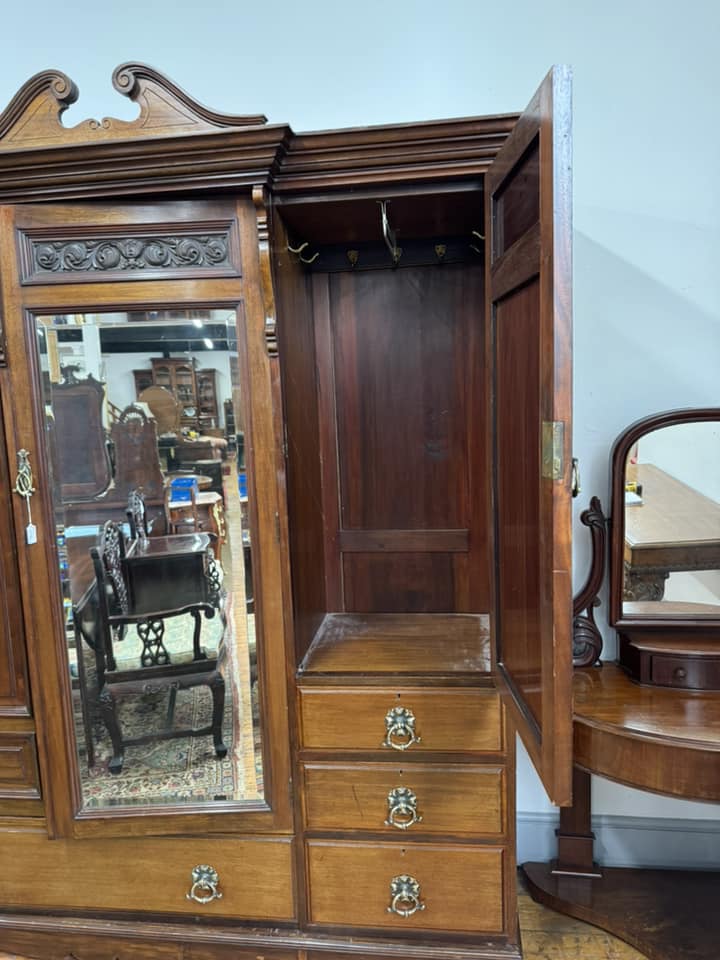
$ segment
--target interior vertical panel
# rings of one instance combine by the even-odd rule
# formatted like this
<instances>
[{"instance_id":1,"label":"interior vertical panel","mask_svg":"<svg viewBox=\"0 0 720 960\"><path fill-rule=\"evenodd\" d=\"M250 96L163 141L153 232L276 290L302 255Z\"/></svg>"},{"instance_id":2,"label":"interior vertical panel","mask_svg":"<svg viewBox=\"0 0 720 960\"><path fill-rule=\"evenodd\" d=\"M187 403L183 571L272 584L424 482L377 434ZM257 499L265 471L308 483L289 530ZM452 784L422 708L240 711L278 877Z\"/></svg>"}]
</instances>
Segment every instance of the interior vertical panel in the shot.
<instances>
[{"instance_id":1,"label":"interior vertical panel","mask_svg":"<svg viewBox=\"0 0 720 960\"><path fill-rule=\"evenodd\" d=\"M539 374L538 339L535 332L539 292L539 282L533 281L496 304L494 323L496 384L496 503L498 528L497 565L499 656L510 679L529 704L536 722L540 722L542 714L542 651L540 641L540 603L538 569L540 550L540 505L536 489L540 468L540 426L538 414Z\"/></svg>"}]
</instances>

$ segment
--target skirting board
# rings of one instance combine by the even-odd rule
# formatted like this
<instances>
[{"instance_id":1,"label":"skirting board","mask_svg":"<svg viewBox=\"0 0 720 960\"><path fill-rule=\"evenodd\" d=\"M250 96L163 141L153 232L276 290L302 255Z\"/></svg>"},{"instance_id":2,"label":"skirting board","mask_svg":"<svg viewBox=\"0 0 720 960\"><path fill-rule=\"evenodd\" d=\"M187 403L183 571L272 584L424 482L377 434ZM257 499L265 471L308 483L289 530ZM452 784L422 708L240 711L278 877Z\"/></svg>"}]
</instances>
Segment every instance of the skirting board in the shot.
<instances>
[{"instance_id":1,"label":"skirting board","mask_svg":"<svg viewBox=\"0 0 720 960\"><path fill-rule=\"evenodd\" d=\"M592 819L595 837L594 858L600 865L620 867L717 870L720 863L720 820L707 820L664 818L646 818L608 815L598 815ZM517 813L518 864L528 861L547 861L557 856L555 832L559 819L555 813Z\"/></svg>"}]
</instances>

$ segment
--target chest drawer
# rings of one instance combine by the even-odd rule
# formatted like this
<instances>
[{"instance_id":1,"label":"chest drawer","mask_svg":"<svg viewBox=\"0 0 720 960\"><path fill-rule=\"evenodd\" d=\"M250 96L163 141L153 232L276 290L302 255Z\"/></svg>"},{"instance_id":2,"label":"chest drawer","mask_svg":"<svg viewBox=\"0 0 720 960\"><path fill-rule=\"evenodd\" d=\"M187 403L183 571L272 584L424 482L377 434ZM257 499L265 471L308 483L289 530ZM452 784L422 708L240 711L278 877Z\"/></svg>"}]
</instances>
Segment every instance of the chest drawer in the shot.
<instances>
[{"instance_id":1,"label":"chest drawer","mask_svg":"<svg viewBox=\"0 0 720 960\"><path fill-rule=\"evenodd\" d=\"M357 764L306 763L304 769L305 830L311 831L330 830L383 832L396 839L417 834L455 836L501 836L505 830L505 773L503 767L486 765L410 764L403 768L396 763L376 764Z\"/></svg>"},{"instance_id":2,"label":"chest drawer","mask_svg":"<svg viewBox=\"0 0 720 960\"><path fill-rule=\"evenodd\" d=\"M280 921L295 918L291 841L287 840L245 839L129 839L66 841L49 841L44 835L31 833L6 833L0 836L0 902L8 909L16 906L89 911L114 911ZM187 898L193 884L192 871L198 865L211 865L218 873L217 889L223 896L203 904ZM194 891L201 900L212 892L200 884Z\"/></svg>"},{"instance_id":3,"label":"chest drawer","mask_svg":"<svg viewBox=\"0 0 720 960\"><path fill-rule=\"evenodd\" d=\"M501 847L425 844L347 843L316 841L307 842L310 922L314 924L390 929L399 934L409 931L445 931L498 934L504 931L503 890L505 852Z\"/></svg>"},{"instance_id":4,"label":"chest drawer","mask_svg":"<svg viewBox=\"0 0 720 960\"><path fill-rule=\"evenodd\" d=\"M494 691L462 688L437 690L426 688L307 688L300 689L301 738L303 748L314 750L357 751L381 751L389 756L399 753L413 754L423 751L469 753L501 752L505 746L499 697Z\"/></svg>"}]
</instances>

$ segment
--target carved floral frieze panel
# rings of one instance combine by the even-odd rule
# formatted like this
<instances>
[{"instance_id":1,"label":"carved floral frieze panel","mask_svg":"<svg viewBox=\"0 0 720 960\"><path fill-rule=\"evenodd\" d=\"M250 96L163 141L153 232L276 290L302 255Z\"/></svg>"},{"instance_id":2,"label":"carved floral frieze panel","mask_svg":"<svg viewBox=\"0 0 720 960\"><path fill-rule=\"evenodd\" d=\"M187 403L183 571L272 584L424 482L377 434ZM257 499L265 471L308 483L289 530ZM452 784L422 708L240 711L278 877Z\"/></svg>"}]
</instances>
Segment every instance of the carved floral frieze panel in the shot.
<instances>
[{"instance_id":1,"label":"carved floral frieze panel","mask_svg":"<svg viewBox=\"0 0 720 960\"><path fill-rule=\"evenodd\" d=\"M97 281L101 276L114 279L141 279L146 276L167 277L186 277L212 275L240 275L238 244L229 223L199 230L185 231L152 230L147 228L120 236L98 233L90 229L72 236L52 236L24 233L20 235L23 284L56 282Z\"/></svg>"}]
</instances>

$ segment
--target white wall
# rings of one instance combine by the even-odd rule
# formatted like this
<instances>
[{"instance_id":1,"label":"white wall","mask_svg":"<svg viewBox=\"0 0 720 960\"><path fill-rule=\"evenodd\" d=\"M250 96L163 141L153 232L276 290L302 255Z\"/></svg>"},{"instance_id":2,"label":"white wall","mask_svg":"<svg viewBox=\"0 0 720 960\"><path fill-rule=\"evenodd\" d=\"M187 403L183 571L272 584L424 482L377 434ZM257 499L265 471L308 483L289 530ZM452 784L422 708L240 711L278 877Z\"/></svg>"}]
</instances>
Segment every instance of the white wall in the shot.
<instances>
[{"instance_id":1,"label":"white wall","mask_svg":"<svg viewBox=\"0 0 720 960\"><path fill-rule=\"evenodd\" d=\"M272 5L226 0L203 6L178 0L169 8L132 0L116 7L79 0L60 10L48 0L36 0L32 7L7 3L2 15L4 46L0 67L0 103L6 103L30 74L53 65L67 71L81 88L81 102L65 115L69 125L89 115L132 117L136 110L111 90L110 73L122 60L144 60L164 71L196 97L219 111L264 111L272 122L289 122L297 130L513 111L523 107L552 62L571 63L575 73L575 415L574 446L583 471L583 494L576 503L578 515L594 493L608 506L607 456L615 436L632 421L652 412L683 406L717 404L720 351L720 127L718 119L720 5L710 0L621 0L592 4L584 0L516 0L504 4L479 0L365 0L361 3L275 1ZM598 813L685 817L720 817L718 807L673 801L596 782L595 808ZM541 811L549 806L528 763L520 758L518 810ZM578 525L575 551L579 583L588 564L587 531Z\"/></svg>"}]
</instances>

